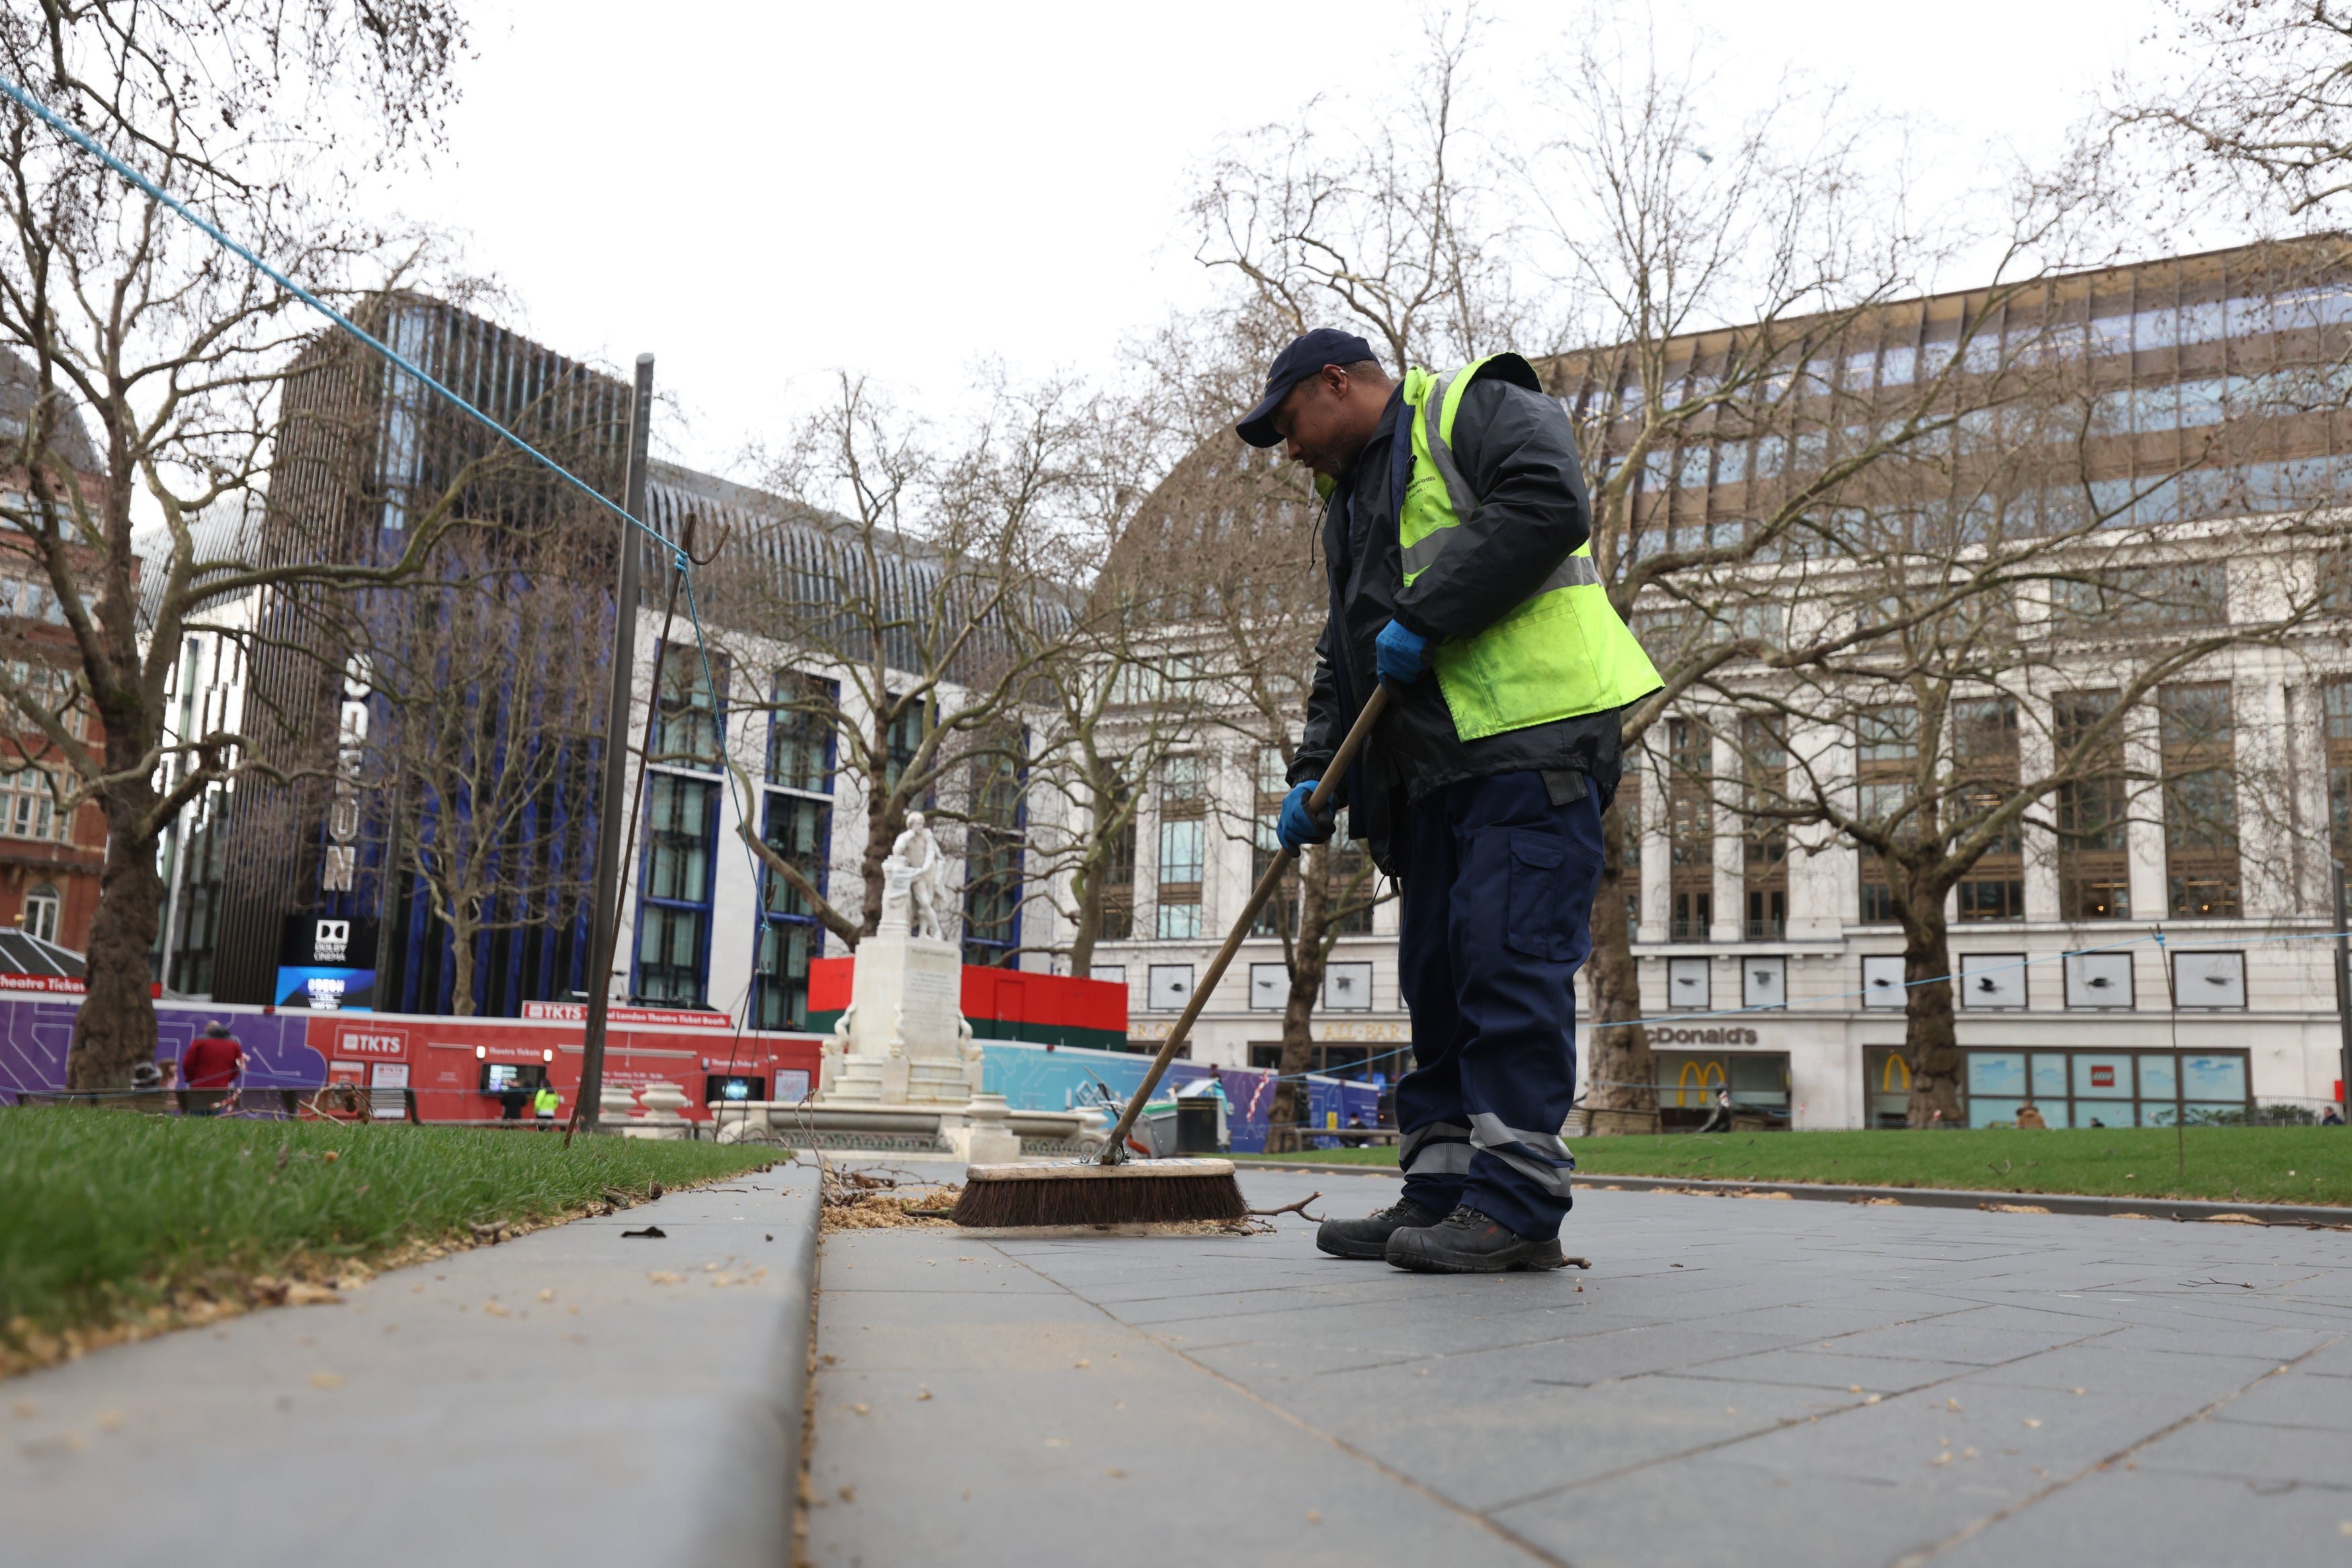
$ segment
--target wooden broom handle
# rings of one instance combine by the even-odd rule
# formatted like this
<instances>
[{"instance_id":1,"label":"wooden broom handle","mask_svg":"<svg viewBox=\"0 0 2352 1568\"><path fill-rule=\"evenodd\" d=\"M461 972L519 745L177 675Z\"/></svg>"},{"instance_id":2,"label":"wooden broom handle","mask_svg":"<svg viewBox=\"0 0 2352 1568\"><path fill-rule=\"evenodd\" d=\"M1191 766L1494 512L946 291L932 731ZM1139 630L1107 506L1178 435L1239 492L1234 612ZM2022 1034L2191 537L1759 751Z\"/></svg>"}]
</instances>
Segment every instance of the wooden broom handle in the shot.
<instances>
[{"instance_id":1,"label":"wooden broom handle","mask_svg":"<svg viewBox=\"0 0 2352 1568\"><path fill-rule=\"evenodd\" d=\"M1097 1163L1108 1166L1124 1163L1126 1140L1152 1091L1156 1088L1201 1011L1238 951L1248 930L1297 857L1296 852L1284 847L1258 881L1244 908L1209 967L1205 978L1198 984L1139 1086L1130 1099ZM1308 802L1309 814L1319 816L1386 708L1389 694L1386 685L1377 685L1332 758Z\"/></svg>"}]
</instances>

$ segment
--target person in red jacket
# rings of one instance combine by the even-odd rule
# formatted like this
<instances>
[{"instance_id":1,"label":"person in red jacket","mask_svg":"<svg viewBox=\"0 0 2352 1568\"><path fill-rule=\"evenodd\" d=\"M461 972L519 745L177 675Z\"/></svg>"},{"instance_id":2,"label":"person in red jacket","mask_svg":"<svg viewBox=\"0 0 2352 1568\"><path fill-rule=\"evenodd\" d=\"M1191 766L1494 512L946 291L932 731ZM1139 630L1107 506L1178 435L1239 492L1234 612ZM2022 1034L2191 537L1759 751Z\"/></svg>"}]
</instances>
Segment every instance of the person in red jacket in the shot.
<instances>
[{"instance_id":1,"label":"person in red jacket","mask_svg":"<svg viewBox=\"0 0 2352 1568\"><path fill-rule=\"evenodd\" d=\"M184 1114L207 1116L215 1114L246 1063L242 1048L225 1025L215 1019L183 1051L180 1063L183 1110Z\"/></svg>"}]
</instances>

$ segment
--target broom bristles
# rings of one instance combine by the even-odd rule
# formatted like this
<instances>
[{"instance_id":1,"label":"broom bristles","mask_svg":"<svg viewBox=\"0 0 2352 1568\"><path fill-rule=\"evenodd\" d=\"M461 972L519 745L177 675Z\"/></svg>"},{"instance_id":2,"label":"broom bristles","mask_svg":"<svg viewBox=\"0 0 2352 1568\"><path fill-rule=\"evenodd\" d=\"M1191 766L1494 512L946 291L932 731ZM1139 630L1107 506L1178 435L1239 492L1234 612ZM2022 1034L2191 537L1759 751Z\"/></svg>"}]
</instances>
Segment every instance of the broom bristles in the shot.
<instances>
[{"instance_id":1,"label":"broom bristles","mask_svg":"<svg viewBox=\"0 0 2352 1568\"><path fill-rule=\"evenodd\" d=\"M1246 1207L1230 1163L1220 1160L1169 1160L1105 1166L1090 1161L1070 1166L971 1166L952 1217L957 1225L974 1228L1076 1227L1233 1220L1245 1218Z\"/></svg>"}]
</instances>

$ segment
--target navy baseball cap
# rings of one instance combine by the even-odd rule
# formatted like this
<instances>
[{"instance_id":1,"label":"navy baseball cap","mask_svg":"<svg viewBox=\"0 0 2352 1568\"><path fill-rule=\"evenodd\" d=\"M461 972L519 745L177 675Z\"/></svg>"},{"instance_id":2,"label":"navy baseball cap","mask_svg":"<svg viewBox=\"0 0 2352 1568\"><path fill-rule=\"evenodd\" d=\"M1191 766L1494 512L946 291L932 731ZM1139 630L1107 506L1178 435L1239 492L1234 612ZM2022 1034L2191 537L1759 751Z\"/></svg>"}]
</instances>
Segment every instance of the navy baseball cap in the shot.
<instances>
[{"instance_id":1,"label":"navy baseball cap","mask_svg":"<svg viewBox=\"0 0 2352 1568\"><path fill-rule=\"evenodd\" d=\"M1268 373L1265 392L1257 405L1234 427L1243 441L1261 448L1275 446L1282 438L1272 423L1274 413L1288 392L1298 383L1317 376L1325 366L1343 366L1378 359L1366 339L1336 329L1325 328L1312 330L1294 340L1276 357Z\"/></svg>"}]
</instances>

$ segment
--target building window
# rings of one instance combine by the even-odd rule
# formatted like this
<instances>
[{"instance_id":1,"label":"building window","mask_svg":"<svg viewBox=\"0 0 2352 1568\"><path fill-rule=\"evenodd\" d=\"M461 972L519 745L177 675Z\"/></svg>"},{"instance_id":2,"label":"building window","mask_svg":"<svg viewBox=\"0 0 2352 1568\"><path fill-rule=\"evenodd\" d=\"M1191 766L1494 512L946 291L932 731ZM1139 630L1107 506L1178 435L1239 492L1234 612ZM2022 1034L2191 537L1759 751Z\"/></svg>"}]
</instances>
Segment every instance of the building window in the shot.
<instances>
[{"instance_id":1,"label":"building window","mask_svg":"<svg viewBox=\"0 0 2352 1568\"><path fill-rule=\"evenodd\" d=\"M993 747L973 762L974 779L965 851L963 963L979 967L1008 967L1017 965L1024 865L1024 800L1025 737L1017 729L999 736Z\"/></svg>"},{"instance_id":2,"label":"building window","mask_svg":"<svg viewBox=\"0 0 2352 1568\"><path fill-rule=\"evenodd\" d=\"M193 805L184 820L186 837L182 852L177 919L173 923L173 949L167 961L166 983L173 991L189 996L211 995L225 868L221 821L226 800L226 789L207 789Z\"/></svg>"},{"instance_id":3,"label":"building window","mask_svg":"<svg viewBox=\"0 0 2352 1568\"><path fill-rule=\"evenodd\" d=\"M1969 1051L1965 1080L1968 1124L1975 1127L2013 1124L2024 1104L2034 1104L2049 1128L2153 1126L2242 1122L2252 1107L2247 1054L2241 1051Z\"/></svg>"},{"instance_id":4,"label":"building window","mask_svg":"<svg viewBox=\"0 0 2352 1568\"><path fill-rule=\"evenodd\" d=\"M61 905L61 899L58 889L49 883L39 883L32 887L25 896L21 919L22 929L28 935L47 942L57 942Z\"/></svg>"},{"instance_id":5,"label":"building window","mask_svg":"<svg viewBox=\"0 0 2352 1568\"><path fill-rule=\"evenodd\" d=\"M707 680L702 648L672 643L663 647L657 681L655 743L651 760L659 764L713 770L719 766L721 734L720 703L727 674L722 655L709 654ZM719 691L713 692L711 681L719 682Z\"/></svg>"},{"instance_id":6,"label":"building window","mask_svg":"<svg viewBox=\"0 0 2352 1568\"><path fill-rule=\"evenodd\" d=\"M69 841L71 814L58 811L49 773L40 768L24 768L0 776L0 831L11 837L45 841Z\"/></svg>"},{"instance_id":7,"label":"building window","mask_svg":"<svg viewBox=\"0 0 2352 1568\"><path fill-rule=\"evenodd\" d=\"M886 755L885 787L894 790L907 770L912 767L929 728L926 721L929 710L926 705L919 703L908 707L888 725L885 737ZM886 704L895 704L898 698L886 695Z\"/></svg>"},{"instance_id":8,"label":"building window","mask_svg":"<svg viewBox=\"0 0 2352 1568\"><path fill-rule=\"evenodd\" d=\"M2234 788L2233 743L2230 688L2226 683L2164 686L2158 694L2168 906L2173 918L2231 918L2242 915Z\"/></svg>"},{"instance_id":9,"label":"building window","mask_svg":"<svg viewBox=\"0 0 2352 1568\"><path fill-rule=\"evenodd\" d=\"M1124 940L1132 937L1137 834L1134 819L1130 817L1108 841L1101 872L1099 937L1104 940Z\"/></svg>"},{"instance_id":10,"label":"building window","mask_svg":"<svg viewBox=\"0 0 2352 1568\"><path fill-rule=\"evenodd\" d=\"M2332 854L2336 862L2352 869L2352 682L2338 681L2326 685L2322 692Z\"/></svg>"},{"instance_id":11,"label":"building window","mask_svg":"<svg viewBox=\"0 0 2352 1568\"><path fill-rule=\"evenodd\" d=\"M1712 922L1714 828L1711 781L1711 731L1696 719L1669 719L1668 733L1670 772L1667 786L1669 813L1671 936L1679 941L1706 941Z\"/></svg>"},{"instance_id":12,"label":"building window","mask_svg":"<svg viewBox=\"0 0 2352 1568\"><path fill-rule=\"evenodd\" d=\"M1158 866L1157 871L1158 936L1164 939L1197 939L1202 930L1201 903L1205 857L1206 768L1198 755L1171 756L1162 762Z\"/></svg>"},{"instance_id":13,"label":"building window","mask_svg":"<svg viewBox=\"0 0 2352 1568\"><path fill-rule=\"evenodd\" d=\"M714 782L655 772L648 780L647 831L642 884L636 993L643 999L700 1007L705 996L711 878L709 874L719 789Z\"/></svg>"},{"instance_id":14,"label":"building window","mask_svg":"<svg viewBox=\"0 0 2352 1568\"><path fill-rule=\"evenodd\" d=\"M1857 812L1864 821L1875 823L1900 839L1916 831L1913 791L1918 755L1918 715L1913 706L1893 706L1862 714L1856 722ZM1889 923L1896 918L1889 873L1881 856L1866 849L1856 852L1860 869L1858 918L1864 924Z\"/></svg>"},{"instance_id":15,"label":"building window","mask_svg":"<svg viewBox=\"0 0 2352 1568\"><path fill-rule=\"evenodd\" d=\"M1622 823L1621 881L1628 931L1638 935L1641 922L1641 904L1643 839L1643 810L1640 747L1625 751L1620 787L1614 798Z\"/></svg>"},{"instance_id":16,"label":"building window","mask_svg":"<svg viewBox=\"0 0 2352 1568\"><path fill-rule=\"evenodd\" d=\"M1785 935L1788 894L1787 823L1760 814L1785 806L1788 760L1782 727L1776 720L1751 717L1742 725L1743 791L1748 810L1743 828L1743 889L1747 906L1742 929L1748 940L1774 940Z\"/></svg>"},{"instance_id":17,"label":"building window","mask_svg":"<svg viewBox=\"0 0 2352 1568\"><path fill-rule=\"evenodd\" d=\"M830 797L835 761L835 737L829 717L838 698L836 684L796 672L782 672L775 680L765 780L771 785Z\"/></svg>"},{"instance_id":18,"label":"building window","mask_svg":"<svg viewBox=\"0 0 2352 1568\"><path fill-rule=\"evenodd\" d=\"M1979 822L2016 795L2021 781L2018 706L2011 698L2000 697L1955 702L1952 711L1953 744L1961 822ZM2013 819L1958 885L1958 918L1963 921L1998 921L2024 919L2022 823Z\"/></svg>"},{"instance_id":19,"label":"building window","mask_svg":"<svg viewBox=\"0 0 2352 1568\"><path fill-rule=\"evenodd\" d=\"M1277 860L1281 847L1277 831L1280 810L1290 789L1285 760L1279 747L1261 747L1256 768L1252 877L1253 891ZM1297 911L1296 873L1286 878L1255 916L1251 932L1252 936L1272 937L1296 928Z\"/></svg>"},{"instance_id":20,"label":"building window","mask_svg":"<svg viewBox=\"0 0 2352 1568\"><path fill-rule=\"evenodd\" d=\"M2126 834L2127 812L2120 734L2112 732L2083 759L2078 777L2059 788L2056 807L2061 919L2072 921L2129 919L2131 912ZM2053 702L2053 731L2061 768L2084 745L2093 730L2115 710L2118 694L2107 691L2061 695Z\"/></svg>"},{"instance_id":21,"label":"building window","mask_svg":"<svg viewBox=\"0 0 2352 1568\"><path fill-rule=\"evenodd\" d=\"M796 672L782 672L776 676L767 755L761 833L768 849L803 875L822 895L826 889L831 841L831 789L835 763L835 737L827 717L837 696L835 684ZM754 956L751 1028L787 1030L807 1027L808 965L823 949L823 933L811 901L780 873L762 866L760 928Z\"/></svg>"}]
</instances>

